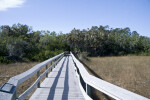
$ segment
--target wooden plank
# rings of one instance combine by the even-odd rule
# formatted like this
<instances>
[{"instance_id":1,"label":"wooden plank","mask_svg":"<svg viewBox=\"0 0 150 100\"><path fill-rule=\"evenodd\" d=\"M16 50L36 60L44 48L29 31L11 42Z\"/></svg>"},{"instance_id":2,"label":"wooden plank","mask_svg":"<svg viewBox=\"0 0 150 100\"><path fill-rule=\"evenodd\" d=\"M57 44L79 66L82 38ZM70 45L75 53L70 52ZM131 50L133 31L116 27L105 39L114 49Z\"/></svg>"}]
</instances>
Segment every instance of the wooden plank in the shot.
<instances>
[{"instance_id":1,"label":"wooden plank","mask_svg":"<svg viewBox=\"0 0 150 100\"><path fill-rule=\"evenodd\" d=\"M82 77L85 82L86 83L98 90L110 96L115 99L120 100L149 100L148 98L144 97L129 91L125 89L124 89L112 84L98 78L96 78L96 77L89 74L84 67L83 64L78 61L72 53L71 54L73 59L76 66L79 70Z\"/></svg>"},{"instance_id":2,"label":"wooden plank","mask_svg":"<svg viewBox=\"0 0 150 100\"><path fill-rule=\"evenodd\" d=\"M41 87L37 89L31 97L30 100L84 100L84 96L82 94L81 89L80 91L78 80L76 76L72 59L70 56L66 56L68 57L63 57L63 58L57 65L44 81L41 83Z\"/></svg>"},{"instance_id":3,"label":"wooden plank","mask_svg":"<svg viewBox=\"0 0 150 100\"><path fill-rule=\"evenodd\" d=\"M23 100L31 91L32 93L33 88L34 89L37 85L39 89L41 87L39 86L38 86L40 81L47 73L58 61L59 63L60 58L61 59L63 58L61 57L52 65L51 66L51 67L47 69L44 73L41 74L38 78L32 85L33 86L31 86L23 93L18 97L19 100Z\"/></svg>"},{"instance_id":4,"label":"wooden plank","mask_svg":"<svg viewBox=\"0 0 150 100\"><path fill-rule=\"evenodd\" d=\"M15 76L9 79L9 81L7 83L13 84L14 87L18 87L17 86L31 77L42 68L48 64L49 63L56 59L57 59L65 54L63 53L62 53L58 55L45 61L41 63L36 65L27 71L21 74ZM17 93L14 91L10 93L8 93L0 91L0 100L10 100L14 99L14 93ZM33 87L28 90L32 90L32 89L34 86ZM44 76L46 74L45 72ZM56 64L52 65L53 66Z\"/></svg>"},{"instance_id":5,"label":"wooden plank","mask_svg":"<svg viewBox=\"0 0 150 100\"><path fill-rule=\"evenodd\" d=\"M15 76L11 78L8 82L8 83L13 84L16 86L20 84L25 81L31 77L38 71L43 67L45 66L50 62L63 55L63 54L64 53L60 54L43 62L39 64L36 65L30 69L25 72Z\"/></svg>"},{"instance_id":6,"label":"wooden plank","mask_svg":"<svg viewBox=\"0 0 150 100\"><path fill-rule=\"evenodd\" d=\"M5 93L0 91L0 100L12 100L13 96L13 93Z\"/></svg>"}]
</instances>

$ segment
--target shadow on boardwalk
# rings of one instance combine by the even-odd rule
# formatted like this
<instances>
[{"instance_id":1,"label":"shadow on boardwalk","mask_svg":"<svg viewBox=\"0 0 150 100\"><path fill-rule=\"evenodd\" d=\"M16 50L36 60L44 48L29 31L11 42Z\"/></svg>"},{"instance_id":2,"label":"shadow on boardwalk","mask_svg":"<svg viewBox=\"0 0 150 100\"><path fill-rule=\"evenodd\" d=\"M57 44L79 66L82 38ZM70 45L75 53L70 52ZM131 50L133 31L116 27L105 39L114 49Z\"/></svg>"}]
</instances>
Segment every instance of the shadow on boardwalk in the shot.
<instances>
[{"instance_id":1,"label":"shadow on boardwalk","mask_svg":"<svg viewBox=\"0 0 150 100\"><path fill-rule=\"evenodd\" d=\"M63 67L65 67L64 64L67 59L66 71L65 75L66 76L62 78L65 78L64 83L64 87L61 88L63 89L64 88L62 96L62 99L60 100L68 100L69 87L68 82L68 70L69 66L68 68L69 62L69 56L65 57L65 58L61 66L59 71L58 72L57 76L56 76L54 81L51 87L50 92L48 98L48 100L54 100L54 97L56 88L60 88L58 87L56 87L59 79L60 77L61 79L60 75L62 71Z\"/></svg>"}]
</instances>

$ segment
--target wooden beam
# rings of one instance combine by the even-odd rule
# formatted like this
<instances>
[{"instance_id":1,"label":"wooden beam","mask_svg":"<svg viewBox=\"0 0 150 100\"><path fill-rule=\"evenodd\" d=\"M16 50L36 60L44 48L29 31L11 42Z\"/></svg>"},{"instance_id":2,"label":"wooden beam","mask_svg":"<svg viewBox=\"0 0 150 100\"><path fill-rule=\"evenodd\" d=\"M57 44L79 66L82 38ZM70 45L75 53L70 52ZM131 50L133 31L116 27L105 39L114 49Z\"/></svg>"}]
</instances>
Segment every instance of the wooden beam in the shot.
<instances>
[{"instance_id":1,"label":"wooden beam","mask_svg":"<svg viewBox=\"0 0 150 100\"><path fill-rule=\"evenodd\" d=\"M79 69L80 74L82 77L85 83L87 84L86 89L87 94L88 92L88 85L98 90L111 97L118 100L150 100L147 98L142 96L135 93L129 91L118 86L117 86L105 81L98 78L89 74L81 62L78 61L72 53L71 54L73 59L76 67Z\"/></svg>"}]
</instances>

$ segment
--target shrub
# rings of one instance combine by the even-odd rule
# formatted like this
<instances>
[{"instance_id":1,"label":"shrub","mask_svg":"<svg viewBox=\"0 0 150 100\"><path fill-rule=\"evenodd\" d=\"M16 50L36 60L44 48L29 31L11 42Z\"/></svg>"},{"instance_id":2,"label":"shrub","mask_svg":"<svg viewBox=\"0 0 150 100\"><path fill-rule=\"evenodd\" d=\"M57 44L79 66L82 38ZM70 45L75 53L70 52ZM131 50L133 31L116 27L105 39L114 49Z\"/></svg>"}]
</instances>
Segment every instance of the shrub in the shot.
<instances>
[{"instance_id":1,"label":"shrub","mask_svg":"<svg viewBox=\"0 0 150 100\"><path fill-rule=\"evenodd\" d=\"M88 56L88 52L83 52L79 53L79 59L82 60L89 60L87 56Z\"/></svg>"},{"instance_id":2,"label":"shrub","mask_svg":"<svg viewBox=\"0 0 150 100\"><path fill-rule=\"evenodd\" d=\"M10 60L5 57L0 56L0 63L11 63L13 61L11 60Z\"/></svg>"}]
</instances>

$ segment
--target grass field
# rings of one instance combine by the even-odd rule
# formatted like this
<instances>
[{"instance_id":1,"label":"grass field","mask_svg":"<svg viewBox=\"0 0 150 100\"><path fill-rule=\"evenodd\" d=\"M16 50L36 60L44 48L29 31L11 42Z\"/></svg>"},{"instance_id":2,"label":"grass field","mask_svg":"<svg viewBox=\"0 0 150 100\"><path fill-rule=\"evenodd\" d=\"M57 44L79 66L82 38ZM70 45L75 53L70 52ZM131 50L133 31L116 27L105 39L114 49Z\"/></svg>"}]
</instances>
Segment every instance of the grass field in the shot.
<instances>
[{"instance_id":1,"label":"grass field","mask_svg":"<svg viewBox=\"0 0 150 100\"><path fill-rule=\"evenodd\" d=\"M87 61L82 61L89 67L88 70L90 73L102 79L111 83L119 86L128 90L136 93L146 97L149 98L150 98L150 56L124 56L120 57L89 57L89 60ZM98 93L97 91L96 93ZM94 73L91 73L92 72Z\"/></svg>"},{"instance_id":2,"label":"grass field","mask_svg":"<svg viewBox=\"0 0 150 100\"><path fill-rule=\"evenodd\" d=\"M22 73L28 70L34 66L35 65L41 63L39 62L25 62L21 63L17 63L5 64L0 64L0 87L3 83L8 82L9 79L14 76ZM34 75L30 78L21 84L17 87L17 94L18 96L31 86L35 81L37 78L37 74ZM33 92L29 94L25 99L26 100L30 99L29 98L34 92L36 88L32 91ZM44 67L40 69L40 74L41 74L47 69ZM40 82L42 82L45 78L46 77L43 77ZM50 66L50 64L47 65Z\"/></svg>"},{"instance_id":3,"label":"grass field","mask_svg":"<svg viewBox=\"0 0 150 100\"><path fill-rule=\"evenodd\" d=\"M0 86L5 82L6 82L12 77L26 71L27 70L31 68L35 65L39 63L40 62L28 62L24 63L19 63L5 64L0 64ZM33 77L28 80L24 82L20 85L19 86L17 89L17 95L19 95L25 91L30 85L31 87L31 85L36 79L36 73ZM27 99L30 97L28 96L26 99Z\"/></svg>"},{"instance_id":4,"label":"grass field","mask_svg":"<svg viewBox=\"0 0 150 100\"><path fill-rule=\"evenodd\" d=\"M88 68L88 71L92 74L109 82L114 84L131 91L144 96L150 98L150 57L146 56L124 56L122 57L91 57L90 56L89 61L82 61L91 69L89 70ZM2 85L2 83L7 82L11 77L19 74L31 68L35 65L39 63L40 62L30 62L26 63L22 63L4 64L0 64L0 85ZM24 84L19 85L18 90L19 91L18 95L25 91L36 79L36 73L33 77L23 83ZM97 92L96 90L94 93L103 98L101 99L109 99L109 97L108 97L103 94L99 94L98 90ZM45 70L45 67L43 67L41 73ZM26 98L27 100L31 94ZM101 100L99 99L101 98L97 97L95 98ZM92 73L93 71L94 73L94 74Z\"/></svg>"}]
</instances>

